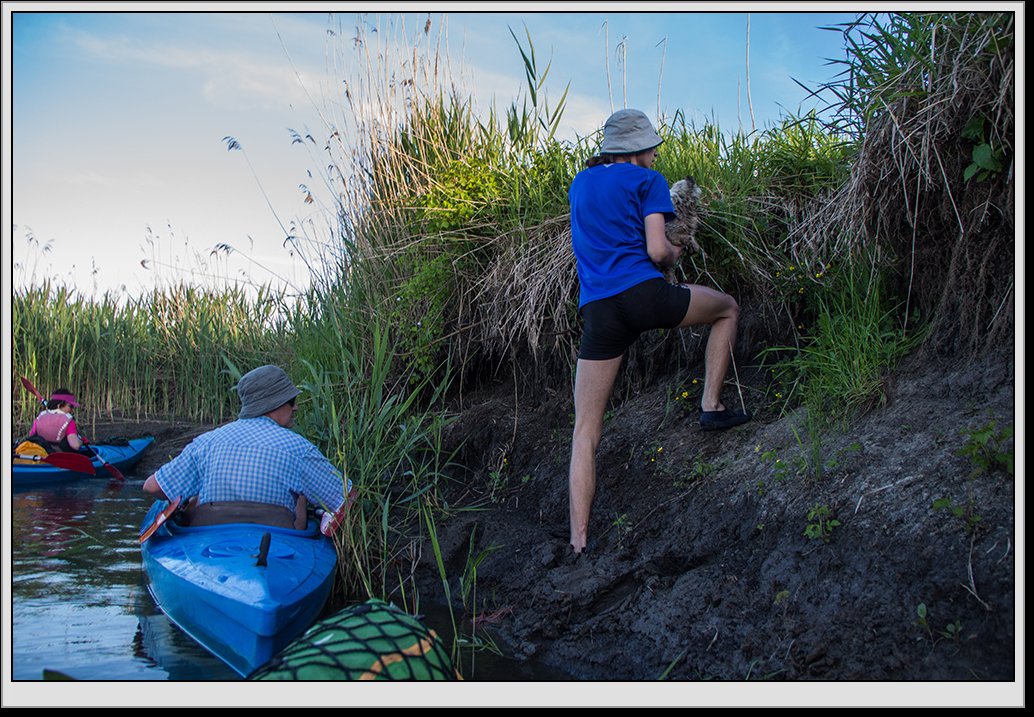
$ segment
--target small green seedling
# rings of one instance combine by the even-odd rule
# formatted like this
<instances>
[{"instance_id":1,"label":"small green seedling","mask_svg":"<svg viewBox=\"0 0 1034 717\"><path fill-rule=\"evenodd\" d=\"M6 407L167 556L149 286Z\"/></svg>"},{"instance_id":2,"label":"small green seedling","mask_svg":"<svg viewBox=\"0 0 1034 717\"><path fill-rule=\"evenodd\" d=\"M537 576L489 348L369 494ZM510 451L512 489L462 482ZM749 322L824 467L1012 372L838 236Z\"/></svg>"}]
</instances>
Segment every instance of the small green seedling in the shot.
<instances>
[{"instance_id":1,"label":"small green seedling","mask_svg":"<svg viewBox=\"0 0 1034 717\"><path fill-rule=\"evenodd\" d=\"M991 472L999 468L1004 470L1010 475L1014 475L1014 453L1002 447L1013 437L1014 427L1008 426L999 431L996 422L992 420L982 427L967 429L961 432L969 437L965 444L955 454L970 459L974 465L969 478L974 478L982 474Z\"/></svg>"},{"instance_id":2,"label":"small green seedling","mask_svg":"<svg viewBox=\"0 0 1034 717\"><path fill-rule=\"evenodd\" d=\"M830 541L834 529L841 525L840 521L835 519L831 510L828 506L816 503L808 512L807 519L809 522L805 528L804 535L814 540L820 540L826 543Z\"/></svg>"}]
</instances>

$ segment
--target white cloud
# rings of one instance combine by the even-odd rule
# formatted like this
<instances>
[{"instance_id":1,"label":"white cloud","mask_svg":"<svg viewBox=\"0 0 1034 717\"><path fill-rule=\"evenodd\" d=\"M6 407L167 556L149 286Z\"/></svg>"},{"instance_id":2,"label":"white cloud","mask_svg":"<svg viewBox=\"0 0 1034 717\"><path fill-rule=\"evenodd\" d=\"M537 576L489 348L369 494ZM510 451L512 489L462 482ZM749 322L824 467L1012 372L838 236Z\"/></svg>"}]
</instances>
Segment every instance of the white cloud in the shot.
<instances>
[{"instance_id":1,"label":"white cloud","mask_svg":"<svg viewBox=\"0 0 1034 717\"><path fill-rule=\"evenodd\" d=\"M580 137L586 137L601 128L605 120L611 113L611 108L607 102L598 97L575 94L569 94L567 98L560 131L560 139L574 141Z\"/></svg>"},{"instance_id":2,"label":"white cloud","mask_svg":"<svg viewBox=\"0 0 1034 717\"><path fill-rule=\"evenodd\" d=\"M197 73L202 94L215 105L254 110L284 107L289 104L299 105L309 102L305 89L315 87L317 83L309 73L293 69L286 56L280 53L266 57L246 52L227 50L216 50L183 45L146 43L121 37L105 38L74 30L72 40L89 53L115 63L137 68L149 66ZM273 33L270 32L270 47L274 46Z\"/></svg>"}]
</instances>

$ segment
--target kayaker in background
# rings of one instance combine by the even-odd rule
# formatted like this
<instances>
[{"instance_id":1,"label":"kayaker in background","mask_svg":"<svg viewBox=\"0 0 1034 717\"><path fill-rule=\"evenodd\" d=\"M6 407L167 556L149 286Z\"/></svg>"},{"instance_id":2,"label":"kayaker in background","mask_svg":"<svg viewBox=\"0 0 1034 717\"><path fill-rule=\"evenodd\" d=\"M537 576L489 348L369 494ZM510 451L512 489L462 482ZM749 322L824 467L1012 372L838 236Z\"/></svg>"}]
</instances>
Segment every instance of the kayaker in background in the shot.
<instances>
[{"instance_id":1,"label":"kayaker in background","mask_svg":"<svg viewBox=\"0 0 1034 717\"><path fill-rule=\"evenodd\" d=\"M49 452L60 451L78 452L83 445L71 409L80 407L76 396L67 388L58 388L52 395L43 411L34 420L27 440L39 444Z\"/></svg>"},{"instance_id":2,"label":"kayaker in background","mask_svg":"<svg viewBox=\"0 0 1034 717\"><path fill-rule=\"evenodd\" d=\"M195 498L186 519L191 526L244 522L300 529L305 528L307 501L324 510L320 530L330 536L340 524L346 507L346 485L352 485L313 444L291 429L297 409L296 398L301 392L280 367L265 365L246 373L236 387L241 403L238 419L195 438L180 454L148 477L143 486L144 491L162 500Z\"/></svg>"}]
</instances>

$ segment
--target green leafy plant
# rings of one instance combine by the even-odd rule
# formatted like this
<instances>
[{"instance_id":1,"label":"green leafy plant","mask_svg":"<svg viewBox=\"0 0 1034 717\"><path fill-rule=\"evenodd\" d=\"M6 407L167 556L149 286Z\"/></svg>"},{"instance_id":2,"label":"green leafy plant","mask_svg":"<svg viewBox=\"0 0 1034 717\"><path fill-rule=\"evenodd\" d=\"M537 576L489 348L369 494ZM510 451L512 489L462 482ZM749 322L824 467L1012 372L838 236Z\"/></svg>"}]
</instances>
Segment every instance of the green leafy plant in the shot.
<instances>
[{"instance_id":1,"label":"green leafy plant","mask_svg":"<svg viewBox=\"0 0 1034 717\"><path fill-rule=\"evenodd\" d=\"M963 505L956 504L951 497L944 496L933 501L932 506L933 510L947 510L955 517L960 519L964 522L967 533L972 533L977 529L983 518L975 512L975 507L971 498Z\"/></svg>"},{"instance_id":2,"label":"green leafy plant","mask_svg":"<svg viewBox=\"0 0 1034 717\"><path fill-rule=\"evenodd\" d=\"M697 457L688 472L678 471L673 478L673 483L676 488L684 488L712 474L717 470L716 466Z\"/></svg>"},{"instance_id":3,"label":"green leafy plant","mask_svg":"<svg viewBox=\"0 0 1034 717\"><path fill-rule=\"evenodd\" d=\"M663 462L664 458L665 458L663 446L655 445L646 451L645 456L646 465L648 466Z\"/></svg>"},{"instance_id":4,"label":"green leafy plant","mask_svg":"<svg viewBox=\"0 0 1034 717\"><path fill-rule=\"evenodd\" d=\"M611 528L617 530L617 543L619 548L623 547L625 540L631 535L633 528L630 518L627 514L621 514L612 521Z\"/></svg>"},{"instance_id":5,"label":"green leafy plant","mask_svg":"<svg viewBox=\"0 0 1034 717\"><path fill-rule=\"evenodd\" d=\"M685 413L694 413L699 410L699 404L698 400L700 396L702 388L702 380L695 378L686 385L679 386L675 391L672 399L676 407Z\"/></svg>"},{"instance_id":6,"label":"green leafy plant","mask_svg":"<svg viewBox=\"0 0 1034 717\"><path fill-rule=\"evenodd\" d=\"M769 449L761 452L760 458L763 462L772 464L774 476L777 481L781 481L791 475L793 471L790 465L780 457L775 449Z\"/></svg>"},{"instance_id":7,"label":"green leafy plant","mask_svg":"<svg viewBox=\"0 0 1034 717\"><path fill-rule=\"evenodd\" d=\"M976 116L969 121L962 132L962 137L974 143L972 151L972 163L965 168L963 176L966 181L975 178L978 182L985 181L993 174L1001 172L1003 168L1004 153L1000 147L991 146L985 127L985 120L983 116Z\"/></svg>"},{"instance_id":8,"label":"green leafy plant","mask_svg":"<svg viewBox=\"0 0 1034 717\"><path fill-rule=\"evenodd\" d=\"M840 521L835 518L833 512L828 506L816 503L808 512L807 517L808 523L805 528L804 535L814 540L820 540L825 543L829 542L835 529L841 525Z\"/></svg>"},{"instance_id":9,"label":"green leafy plant","mask_svg":"<svg viewBox=\"0 0 1034 717\"><path fill-rule=\"evenodd\" d=\"M925 603L921 602L917 606L916 612L917 616L916 624L925 632L927 637L935 643L941 638L949 639L956 643L961 639L962 627L962 623L957 619L951 623L946 624L945 629L936 631L940 638L935 638L933 628L930 622L930 618L928 609Z\"/></svg>"},{"instance_id":10,"label":"green leafy plant","mask_svg":"<svg viewBox=\"0 0 1034 717\"><path fill-rule=\"evenodd\" d=\"M960 620L956 620L952 623L947 624L944 630L939 633L944 637L950 639L955 642L959 641L961 636L962 626Z\"/></svg>"},{"instance_id":11,"label":"green leafy plant","mask_svg":"<svg viewBox=\"0 0 1034 717\"><path fill-rule=\"evenodd\" d=\"M447 306L455 283L453 260L449 253L444 253L432 258L419 258L420 252L414 248L399 260L412 266L411 275L400 285L394 302L390 302L389 322L399 343L396 351L406 357L412 383L434 376L443 359L445 354L441 339L446 327Z\"/></svg>"},{"instance_id":12,"label":"green leafy plant","mask_svg":"<svg viewBox=\"0 0 1034 717\"><path fill-rule=\"evenodd\" d=\"M916 614L917 612L917 619L916 624L926 632L928 636L932 636L932 631L929 624L927 616L928 612L926 604L922 602L917 605Z\"/></svg>"},{"instance_id":13,"label":"green leafy plant","mask_svg":"<svg viewBox=\"0 0 1034 717\"><path fill-rule=\"evenodd\" d=\"M494 503L506 488L507 480L503 471L498 469L489 472L489 477L488 486L491 499Z\"/></svg>"},{"instance_id":14,"label":"green leafy plant","mask_svg":"<svg viewBox=\"0 0 1034 717\"><path fill-rule=\"evenodd\" d=\"M696 458L693 465L692 475L696 478L703 478L713 473L717 468L712 464Z\"/></svg>"},{"instance_id":15,"label":"green leafy plant","mask_svg":"<svg viewBox=\"0 0 1034 717\"><path fill-rule=\"evenodd\" d=\"M1013 428L1009 426L999 430L996 422L992 420L980 427L965 429L961 432L969 438L962 447L956 451L956 455L970 459L973 467L968 477L971 482L981 475L988 474L996 470L1002 470L1010 475L1014 475L1014 454L1004 446L1013 438ZM933 501L932 506L934 510L945 510L963 522L966 532L972 534L980 527L982 517L976 511L972 485L968 485L966 501L957 502L950 496L942 496Z\"/></svg>"},{"instance_id":16,"label":"green leafy plant","mask_svg":"<svg viewBox=\"0 0 1034 717\"><path fill-rule=\"evenodd\" d=\"M1012 425L999 430L996 422L992 420L983 426L962 430L963 434L969 436L966 442L955 454L969 458L974 466L970 475L973 478L999 468L1014 476L1014 453L1004 446L1012 439L1014 431Z\"/></svg>"}]
</instances>

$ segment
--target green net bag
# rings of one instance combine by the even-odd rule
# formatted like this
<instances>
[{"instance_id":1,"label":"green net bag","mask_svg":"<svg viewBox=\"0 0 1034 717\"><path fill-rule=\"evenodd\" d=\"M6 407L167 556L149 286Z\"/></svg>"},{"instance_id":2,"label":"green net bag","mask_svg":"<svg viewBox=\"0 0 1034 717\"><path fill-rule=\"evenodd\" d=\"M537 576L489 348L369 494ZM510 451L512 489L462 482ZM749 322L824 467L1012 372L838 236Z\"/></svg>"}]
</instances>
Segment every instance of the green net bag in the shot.
<instances>
[{"instance_id":1,"label":"green net bag","mask_svg":"<svg viewBox=\"0 0 1034 717\"><path fill-rule=\"evenodd\" d=\"M435 681L463 679L453 666L449 652L434 630L427 628L417 618L382 600L372 599L365 603L347 608L317 623L268 663L250 676L250 680L296 681L426 680Z\"/></svg>"}]
</instances>

